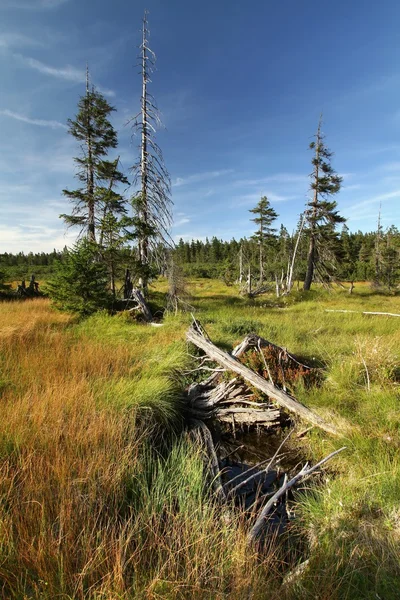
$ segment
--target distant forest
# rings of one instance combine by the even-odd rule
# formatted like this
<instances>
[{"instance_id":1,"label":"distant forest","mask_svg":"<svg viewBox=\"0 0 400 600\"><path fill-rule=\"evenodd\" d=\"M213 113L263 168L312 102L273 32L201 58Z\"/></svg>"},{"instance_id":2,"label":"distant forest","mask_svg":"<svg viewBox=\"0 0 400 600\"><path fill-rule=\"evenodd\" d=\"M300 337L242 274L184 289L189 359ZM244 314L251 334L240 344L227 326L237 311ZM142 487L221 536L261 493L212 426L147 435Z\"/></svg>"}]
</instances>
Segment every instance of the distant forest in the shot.
<instances>
[{"instance_id":1,"label":"distant forest","mask_svg":"<svg viewBox=\"0 0 400 600\"><path fill-rule=\"evenodd\" d=\"M331 237L328 244L323 244L327 254L324 258L322 271L316 274L316 280L327 282L332 281L350 281L363 280L374 281L391 287L399 282L400 276L399 262L400 248L400 231L393 225L384 232L380 229L374 232L364 233L360 231L351 233L345 224L340 231ZM257 278L259 274L259 248L256 240L243 238L239 240L223 241L213 236L211 239L186 241L181 239L173 250L167 250L158 253L165 258L159 264L159 273L165 273L167 262L172 257L175 263L181 267L185 275L190 277L221 278L228 284L238 280L241 256L246 276L249 265L253 277ZM49 253L0 253L0 270L6 280L29 278L33 272L37 278L46 278L51 276L57 263L61 263L68 252L66 248L62 251L53 250ZM289 235L286 227L282 226L277 234L271 234L265 244L264 267L266 279L272 280L286 270L294 249L298 232ZM296 260L295 278L303 281L306 273L307 263L308 241L306 235L301 235ZM120 255L119 275L123 277L124 266L130 262L132 250L128 248Z\"/></svg>"}]
</instances>

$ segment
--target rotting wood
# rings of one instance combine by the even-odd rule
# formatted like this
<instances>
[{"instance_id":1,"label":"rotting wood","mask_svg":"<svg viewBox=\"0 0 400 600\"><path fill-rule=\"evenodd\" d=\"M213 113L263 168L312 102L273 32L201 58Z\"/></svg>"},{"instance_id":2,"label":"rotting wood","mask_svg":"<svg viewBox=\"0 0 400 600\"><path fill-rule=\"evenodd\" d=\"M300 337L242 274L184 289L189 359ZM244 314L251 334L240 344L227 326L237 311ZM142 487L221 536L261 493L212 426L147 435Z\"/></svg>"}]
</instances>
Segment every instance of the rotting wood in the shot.
<instances>
[{"instance_id":1,"label":"rotting wood","mask_svg":"<svg viewBox=\"0 0 400 600\"><path fill-rule=\"evenodd\" d=\"M285 474L284 482L280 489L271 497L261 511L254 525L251 529L247 538L249 543L254 543L259 537L266 523L266 519L277 501L291 488L301 479L309 476L317 470L321 466L336 455L347 448L343 447L331 453L312 467L310 467L307 462L300 471L293 478L288 481L287 475Z\"/></svg>"},{"instance_id":2,"label":"rotting wood","mask_svg":"<svg viewBox=\"0 0 400 600\"><path fill-rule=\"evenodd\" d=\"M332 434L337 435L340 434L334 425L327 422L318 415L302 404L286 392L278 388L244 365L235 357L216 347L210 340L206 339L202 333L191 326L187 333L187 340L201 349L213 360L228 370L233 372L242 377L245 381L265 394L283 408L305 420Z\"/></svg>"}]
</instances>

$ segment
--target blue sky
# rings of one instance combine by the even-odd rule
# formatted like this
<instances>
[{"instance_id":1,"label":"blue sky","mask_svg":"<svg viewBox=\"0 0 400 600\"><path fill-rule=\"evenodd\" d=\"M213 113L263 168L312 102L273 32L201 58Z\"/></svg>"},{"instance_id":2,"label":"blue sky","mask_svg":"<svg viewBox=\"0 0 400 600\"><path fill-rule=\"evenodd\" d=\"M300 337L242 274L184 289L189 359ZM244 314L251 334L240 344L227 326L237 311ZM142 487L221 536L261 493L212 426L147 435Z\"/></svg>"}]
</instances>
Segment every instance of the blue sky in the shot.
<instances>
[{"instance_id":1,"label":"blue sky","mask_svg":"<svg viewBox=\"0 0 400 600\"><path fill-rule=\"evenodd\" d=\"M335 152L334 165L345 181L337 200L351 230L370 230L375 227L381 202L383 226L400 223L400 3L395 0L338 0L329 3L313 0L255 0L249 4L233 0L204 0L200 3L189 0L112 0L0 0L0 60L2 84L0 94L0 252L52 250L73 242L76 232L66 230L58 215L69 210L61 189L75 186L72 157L79 151L75 142L66 132L66 120L75 115L78 98L84 91L84 71L87 60L95 83L117 109L113 121L120 134L119 154L126 170L136 161L137 147L125 122L137 112L141 85L135 64L143 10L148 7L152 47L158 58L152 85L166 128L157 135L173 182L174 222L172 233L175 239L205 238L214 235L226 239L252 234L249 211L263 194L268 196L287 228L292 231L307 199L311 156L308 147L322 110L328 146Z\"/></svg>"}]
</instances>

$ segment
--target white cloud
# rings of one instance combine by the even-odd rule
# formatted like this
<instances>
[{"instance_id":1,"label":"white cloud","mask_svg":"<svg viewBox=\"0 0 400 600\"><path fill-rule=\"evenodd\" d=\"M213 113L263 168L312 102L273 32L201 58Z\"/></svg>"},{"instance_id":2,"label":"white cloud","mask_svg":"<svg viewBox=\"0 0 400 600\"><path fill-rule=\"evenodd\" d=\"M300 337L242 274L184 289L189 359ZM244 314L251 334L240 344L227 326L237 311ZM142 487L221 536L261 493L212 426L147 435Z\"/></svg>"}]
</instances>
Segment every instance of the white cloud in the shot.
<instances>
[{"instance_id":1,"label":"white cloud","mask_svg":"<svg viewBox=\"0 0 400 600\"><path fill-rule=\"evenodd\" d=\"M69 1L70 0L3 0L0 6L0 8L15 9L39 10L46 9L51 9L56 8Z\"/></svg>"},{"instance_id":2,"label":"white cloud","mask_svg":"<svg viewBox=\"0 0 400 600\"><path fill-rule=\"evenodd\" d=\"M85 83L86 79L86 73L83 69L78 69L70 65L59 68L50 66L36 59L18 54L14 54L15 57L27 66L43 74L75 83ZM96 86L99 91L106 96L114 97L116 93L112 90Z\"/></svg>"},{"instance_id":3,"label":"white cloud","mask_svg":"<svg viewBox=\"0 0 400 600\"><path fill-rule=\"evenodd\" d=\"M394 198L400 198L400 189L399 189L383 194L378 195L355 204L347 207L347 211L357 211L368 206ZM363 217L358 212L357 217L359 218Z\"/></svg>"},{"instance_id":4,"label":"white cloud","mask_svg":"<svg viewBox=\"0 0 400 600\"><path fill-rule=\"evenodd\" d=\"M195 183L200 183L208 180L217 178L233 173L233 169L225 169L223 170L206 172L195 174L182 178L178 177L173 181L172 186L175 187L180 187L185 185L189 185Z\"/></svg>"},{"instance_id":5,"label":"white cloud","mask_svg":"<svg viewBox=\"0 0 400 600\"><path fill-rule=\"evenodd\" d=\"M182 217L173 223L173 227L178 227L182 225L186 224L190 222L190 219L186 217Z\"/></svg>"},{"instance_id":6,"label":"white cloud","mask_svg":"<svg viewBox=\"0 0 400 600\"><path fill-rule=\"evenodd\" d=\"M4 32L0 34L0 48L27 47L34 47L43 46L44 44L40 41L18 33L10 33Z\"/></svg>"},{"instance_id":7,"label":"white cloud","mask_svg":"<svg viewBox=\"0 0 400 600\"><path fill-rule=\"evenodd\" d=\"M17 226L7 227L0 227L0 252L9 252L16 253L20 251L29 252L50 252L55 248L61 251L66 245L71 246L76 239L76 235L72 234L71 231L64 234L58 229L49 227L44 225L36 227Z\"/></svg>"},{"instance_id":8,"label":"white cloud","mask_svg":"<svg viewBox=\"0 0 400 600\"><path fill-rule=\"evenodd\" d=\"M66 125L60 122L53 120L33 119L19 113L6 109L0 111L0 115L6 116L13 119L29 124L44 127L48 127L54 129L58 128L67 129Z\"/></svg>"}]
</instances>

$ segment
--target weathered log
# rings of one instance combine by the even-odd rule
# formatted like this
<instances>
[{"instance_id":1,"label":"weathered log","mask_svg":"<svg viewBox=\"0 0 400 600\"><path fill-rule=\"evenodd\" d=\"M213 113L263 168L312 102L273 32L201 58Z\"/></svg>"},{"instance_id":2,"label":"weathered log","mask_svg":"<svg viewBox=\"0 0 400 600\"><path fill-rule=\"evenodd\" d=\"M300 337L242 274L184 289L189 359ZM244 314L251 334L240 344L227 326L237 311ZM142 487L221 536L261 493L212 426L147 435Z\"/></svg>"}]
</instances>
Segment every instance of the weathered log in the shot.
<instances>
[{"instance_id":1,"label":"weathered log","mask_svg":"<svg viewBox=\"0 0 400 600\"><path fill-rule=\"evenodd\" d=\"M248 541L251 543L258 539L266 522L266 519L275 503L292 487L301 479L310 475L334 456L346 449L346 447L343 447L330 454L315 465L311 467L306 463L302 469L289 481L285 473L284 482L280 489L271 497L261 511L254 525L248 535Z\"/></svg>"},{"instance_id":2,"label":"weathered log","mask_svg":"<svg viewBox=\"0 0 400 600\"><path fill-rule=\"evenodd\" d=\"M385 316L396 317L400 317L400 314L384 312L370 311L357 311L353 310L335 309L325 309L325 312L346 313L360 314L367 315Z\"/></svg>"},{"instance_id":3,"label":"weathered log","mask_svg":"<svg viewBox=\"0 0 400 600\"><path fill-rule=\"evenodd\" d=\"M243 407L239 408L229 407L231 408L217 409L214 414L217 419L224 422L231 422L233 421L238 424L256 425L261 424L265 426L272 426L279 423L280 414L279 410L267 409L269 410L261 410Z\"/></svg>"},{"instance_id":4,"label":"weathered log","mask_svg":"<svg viewBox=\"0 0 400 600\"><path fill-rule=\"evenodd\" d=\"M332 434L338 435L338 431L334 425L325 421L318 415L292 397L286 392L278 388L250 369L241 363L233 356L225 352L217 347L210 341L192 327L190 327L187 333L187 340L191 342L201 349L213 360L230 371L236 373L248 382L252 386L258 389L272 399L280 406L309 422Z\"/></svg>"}]
</instances>

